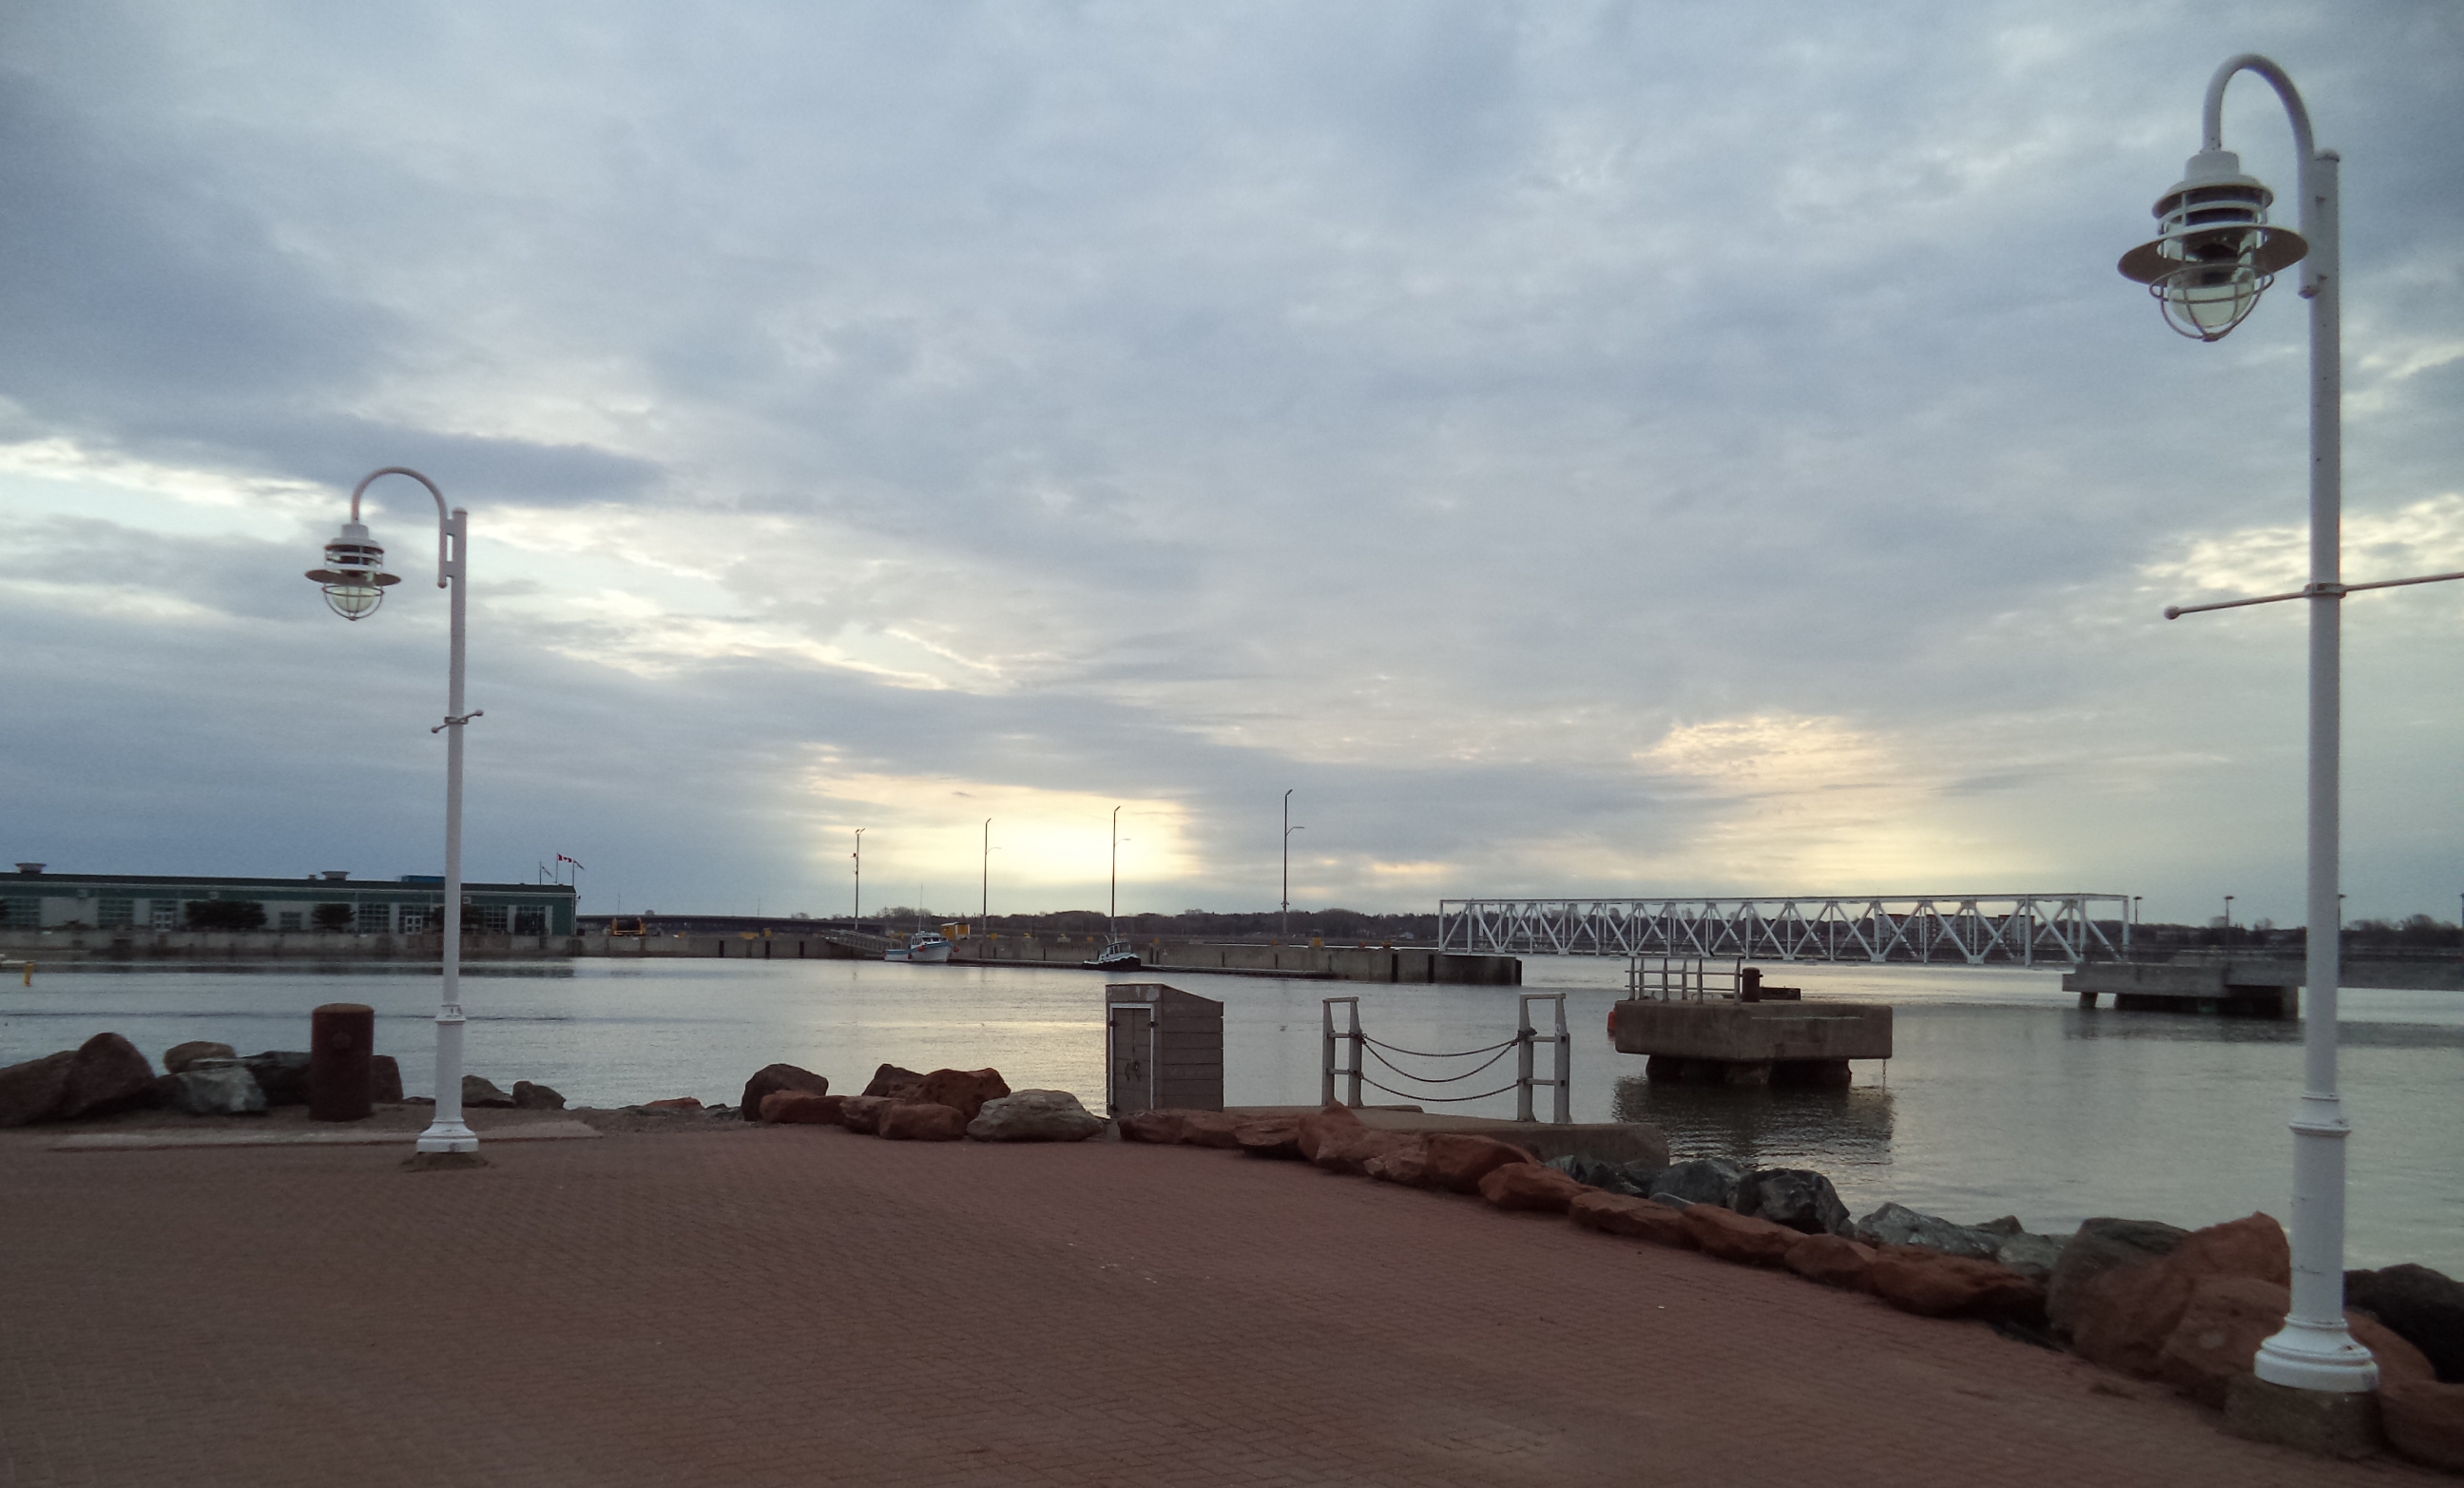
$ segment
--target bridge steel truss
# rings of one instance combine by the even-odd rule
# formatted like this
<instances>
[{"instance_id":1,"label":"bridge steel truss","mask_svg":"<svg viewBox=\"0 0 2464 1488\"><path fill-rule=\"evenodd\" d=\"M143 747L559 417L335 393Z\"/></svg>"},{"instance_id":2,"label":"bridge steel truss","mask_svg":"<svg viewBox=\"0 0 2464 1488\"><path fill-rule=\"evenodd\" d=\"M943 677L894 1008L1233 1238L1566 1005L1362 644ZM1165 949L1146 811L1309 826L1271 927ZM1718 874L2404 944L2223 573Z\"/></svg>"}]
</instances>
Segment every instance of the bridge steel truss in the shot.
<instances>
[{"instance_id":1,"label":"bridge steel truss","mask_svg":"<svg viewBox=\"0 0 2464 1488\"><path fill-rule=\"evenodd\" d=\"M1990 895L1507 899L1447 899L1440 904L1440 948L1445 952L1477 953L1741 958L1751 960L2024 966L2129 958L2129 898L2120 894L2069 892Z\"/></svg>"}]
</instances>

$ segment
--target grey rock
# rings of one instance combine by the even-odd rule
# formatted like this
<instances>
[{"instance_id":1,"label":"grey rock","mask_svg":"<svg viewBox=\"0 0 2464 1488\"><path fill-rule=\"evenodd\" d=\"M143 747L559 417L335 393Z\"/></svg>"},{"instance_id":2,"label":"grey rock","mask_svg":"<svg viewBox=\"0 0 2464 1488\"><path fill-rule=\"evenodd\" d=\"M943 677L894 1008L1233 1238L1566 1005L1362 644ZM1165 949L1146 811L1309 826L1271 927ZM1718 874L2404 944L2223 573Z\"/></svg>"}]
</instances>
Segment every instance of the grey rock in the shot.
<instances>
[{"instance_id":1,"label":"grey rock","mask_svg":"<svg viewBox=\"0 0 2464 1488\"><path fill-rule=\"evenodd\" d=\"M2022 1232L2005 1238L1992 1258L2007 1268L2039 1281L2049 1278L2067 1242L2068 1236L2050 1236Z\"/></svg>"},{"instance_id":2,"label":"grey rock","mask_svg":"<svg viewBox=\"0 0 2464 1488\"><path fill-rule=\"evenodd\" d=\"M2101 1217L2087 1219L2064 1248L2048 1282L2047 1314L2049 1324L2057 1336L2068 1337L2073 1324L2073 1316L2088 1284L2115 1266L2169 1255L2189 1232L2161 1222Z\"/></svg>"},{"instance_id":3,"label":"grey rock","mask_svg":"<svg viewBox=\"0 0 2464 1488\"><path fill-rule=\"evenodd\" d=\"M1961 1257L1992 1260L2004 1237L1974 1227L1963 1226L1939 1216L1922 1213L1894 1203L1887 1203L1856 1222L1852 1237L1869 1245L1914 1245Z\"/></svg>"},{"instance_id":4,"label":"grey rock","mask_svg":"<svg viewBox=\"0 0 2464 1488\"><path fill-rule=\"evenodd\" d=\"M2430 1361L2440 1382L2451 1385L2464 1384L2464 1284L2428 1267L2407 1263L2370 1271L2347 1271L2345 1278L2347 1307L2366 1312L2421 1350Z\"/></svg>"},{"instance_id":5,"label":"grey rock","mask_svg":"<svg viewBox=\"0 0 2464 1488\"><path fill-rule=\"evenodd\" d=\"M207 1058L236 1058L236 1051L229 1044L204 1040L192 1040L173 1046L163 1055L162 1061L166 1072L173 1075L184 1073L195 1060Z\"/></svg>"},{"instance_id":6,"label":"grey rock","mask_svg":"<svg viewBox=\"0 0 2464 1488\"><path fill-rule=\"evenodd\" d=\"M29 1124L50 1119L58 1106L67 1084L68 1073L77 1054L73 1051L60 1051L51 1055L0 1069L0 1127Z\"/></svg>"},{"instance_id":7,"label":"grey rock","mask_svg":"<svg viewBox=\"0 0 2464 1488\"><path fill-rule=\"evenodd\" d=\"M513 1088L511 1102L516 1108L537 1110L560 1110L565 1108L565 1099L552 1088L527 1080L517 1080Z\"/></svg>"},{"instance_id":8,"label":"grey rock","mask_svg":"<svg viewBox=\"0 0 2464 1488\"><path fill-rule=\"evenodd\" d=\"M897 1099L911 1099L919 1092L924 1077L922 1074L885 1062L881 1064L862 1094L866 1096Z\"/></svg>"},{"instance_id":9,"label":"grey rock","mask_svg":"<svg viewBox=\"0 0 2464 1488\"><path fill-rule=\"evenodd\" d=\"M1106 1122L1089 1113L1072 1094L1063 1091L1025 1089L987 1100L965 1129L967 1137L983 1142L1061 1142L1085 1140L1102 1130Z\"/></svg>"},{"instance_id":10,"label":"grey rock","mask_svg":"<svg viewBox=\"0 0 2464 1488\"><path fill-rule=\"evenodd\" d=\"M254 1077L270 1107L307 1103L311 1055L303 1051L269 1051L243 1057L242 1061Z\"/></svg>"},{"instance_id":11,"label":"grey rock","mask_svg":"<svg viewBox=\"0 0 2464 1488\"><path fill-rule=\"evenodd\" d=\"M181 1111L199 1116L261 1114L269 1107L266 1096L249 1066L239 1059L204 1057L191 1060L186 1069L172 1078L177 1082L171 1101Z\"/></svg>"},{"instance_id":12,"label":"grey rock","mask_svg":"<svg viewBox=\"0 0 2464 1488\"><path fill-rule=\"evenodd\" d=\"M473 1075L464 1075L462 1082L462 1103L466 1108L482 1107L510 1108L516 1103L513 1098L485 1078Z\"/></svg>"},{"instance_id":13,"label":"grey rock","mask_svg":"<svg viewBox=\"0 0 2464 1488\"><path fill-rule=\"evenodd\" d=\"M370 1099L375 1103L403 1103L404 1096L399 1064L392 1055L372 1055L370 1058Z\"/></svg>"},{"instance_id":14,"label":"grey rock","mask_svg":"<svg viewBox=\"0 0 2464 1488\"><path fill-rule=\"evenodd\" d=\"M2025 1233L2023 1223L2015 1216L2005 1216L1969 1227L1984 1233L2008 1238Z\"/></svg>"},{"instance_id":15,"label":"grey rock","mask_svg":"<svg viewBox=\"0 0 2464 1488\"><path fill-rule=\"evenodd\" d=\"M1646 1190L1633 1184L1623 1166L1575 1152L1550 1160L1547 1166L1558 1168L1584 1185L1610 1192L1634 1196L1644 1196Z\"/></svg>"},{"instance_id":16,"label":"grey rock","mask_svg":"<svg viewBox=\"0 0 2464 1488\"><path fill-rule=\"evenodd\" d=\"M1748 1170L1742 1166L1724 1159L1700 1159L1674 1165L1656 1177L1646 1197L1672 1196L1692 1203L1705 1203L1734 1209L1739 1187Z\"/></svg>"},{"instance_id":17,"label":"grey rock","mask_svg":"<svg viewBox=\"0 0 2464 1488\"><path fill-rule=\"evenodd\" d=\"M1808 1233L1846 1235L1853 1227L1849 1211L1828 1177L1815 1170L1794 1168L1759 1168L1747 1175L1739 1184L1734 1207L1740 1214L1761 1218Z\"/></svg>"},{"instance_id":18,"label":"grey rock","mask_svg":"<svg viewBox=\"0 0 2464 1488\"><path fill-rule=\"evenodd\" d=\"M70 1062L58 1101L51 1119L72 1120L113 1113L151 1103L155 1098L153 1070L149 1061L129 1040L115 1033L97 1033L77 1050Z\"/></svg>"}]
</instances>

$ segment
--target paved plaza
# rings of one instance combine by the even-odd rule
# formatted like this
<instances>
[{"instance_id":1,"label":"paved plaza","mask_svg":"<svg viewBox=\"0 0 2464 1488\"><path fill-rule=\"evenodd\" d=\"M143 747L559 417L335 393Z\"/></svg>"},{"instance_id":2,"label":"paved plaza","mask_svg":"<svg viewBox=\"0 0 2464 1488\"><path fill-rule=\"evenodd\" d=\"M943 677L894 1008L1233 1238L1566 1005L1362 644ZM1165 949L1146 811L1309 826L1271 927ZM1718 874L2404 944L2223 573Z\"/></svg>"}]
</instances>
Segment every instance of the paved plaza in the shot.
<instances>
[{"instance_id":1,"label":"paved plaza","mask_svg":"<svg viewBox=\"0 0 2464 1488\"><path fill-rule=\"evenodd\" d=\"M59 1152L35 1131L0 1139L0 1483L14 1485L472 1485L1435 1484L2149 1485L2440 1482L2394 1461L2342 1466L2224 1436L2209 1412L1974 1324L1919 1321L1865 1298L1450 1197L1195 1148L892 1144L817 1127L723 1130L496 1145L484 1171L403 1172L398 1148L285 1147Z\"/></svg>"}]
</instances>

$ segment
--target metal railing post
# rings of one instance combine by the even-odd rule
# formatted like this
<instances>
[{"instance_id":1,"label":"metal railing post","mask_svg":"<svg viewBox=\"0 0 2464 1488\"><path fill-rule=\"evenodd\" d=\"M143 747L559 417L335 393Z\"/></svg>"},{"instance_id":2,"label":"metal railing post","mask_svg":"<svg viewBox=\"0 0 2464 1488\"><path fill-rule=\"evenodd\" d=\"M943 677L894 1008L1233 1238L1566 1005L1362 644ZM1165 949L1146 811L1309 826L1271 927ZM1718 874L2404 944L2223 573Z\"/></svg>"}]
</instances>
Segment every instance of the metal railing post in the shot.
<instances>
[{"instance_id":1,"label":"metal railing post","mask_svg":"<svg viewBox=\"0 0 2464 1488\"><path fill-rule=\"evenodd\" d=\"M1347 1105L1355 1108L1362 1104L1362 1082L1365 1052L1358 1010L1358 998L1346 999L1350 1007L1350 1039L1352 1047L1351 1066L1348 1072L1348 1085Z\"/></svg>"},{"instance_id":2,"label":"metal railing post","mask_svg":"<svg viewBox=\"0 0 2464 1488\"><path fill-rule=\"evenodd\" d=\"M1322 1083L1321 1105L1333 1102L1335 1087L1335 1067L1334 1056L1335 1039L1332 1015L1333 999L1323 999L1322 1004Z\"/></svg>"},{"instance_id":3,"label":"metal railing post","mask_svg":"<svg viewBox=\"0 0 2464 1488\"><path fill-rule=\"evenodd\" d=\"M1553 998L1555 1006L1555 1039L1556 1043L1554 1117L1555 1122L1562 1125L1571 1123L1571 1041L1566 1017L1565 996L1557 993Z\"/></svg>"},{"instance_id":4,"label":"metal railing post","mask_svg":"<svg viewBox=\"0 0 2464 1488\"><path fill-rule=\"evenodd\" d=\"M1526 1122L1534 1122L1532 1092L1533 1071L1533 1030L1529 1015L1529 996L1524 996L1519 1001L1517 1043L1518 1075L1516 1121Z\"/></svg>"}]
</instances>

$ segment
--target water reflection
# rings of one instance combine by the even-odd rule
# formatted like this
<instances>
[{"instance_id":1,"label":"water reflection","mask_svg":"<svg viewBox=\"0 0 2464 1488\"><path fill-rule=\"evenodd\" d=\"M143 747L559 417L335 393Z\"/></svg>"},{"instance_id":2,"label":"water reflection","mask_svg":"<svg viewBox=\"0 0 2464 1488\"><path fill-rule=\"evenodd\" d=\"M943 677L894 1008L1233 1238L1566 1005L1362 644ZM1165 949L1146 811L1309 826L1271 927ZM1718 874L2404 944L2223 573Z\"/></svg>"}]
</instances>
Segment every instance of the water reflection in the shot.
<instances>
[{"instance_id":1,"label":"water reflection","mask_svg":"<svg viewBox=\"0 0 2464 1488\"><path fill-rule=\"evenodd\" d=\"M2074 1010L2064 1014L2064 1035L2074 1039L2228 1044L2301 1044L2305 1035L2303 1022L2133 1011ZM2337 1040L2344 1048L2447 1049L2464 1051L2464 1028L2422 1023L2339 1020Z\"/></svg>"},{"instance_id":2,"label":"water reflection","mask_svg":"<svg viewBox=\"0 0 2464 1488\"><path fill-rule=\"evenodd\" d=\"M1612 1119L1655 1123L1666 1134L1676 1158L1721 1156L1763 1166L1809 1166L1829 1170L1889 1166L1895 1115L1892 1091L1880 1086L1817 1089L1716 1086L1651 1080L1636 1074L1616 1081Z\"/></svg>"}]
</instances>

